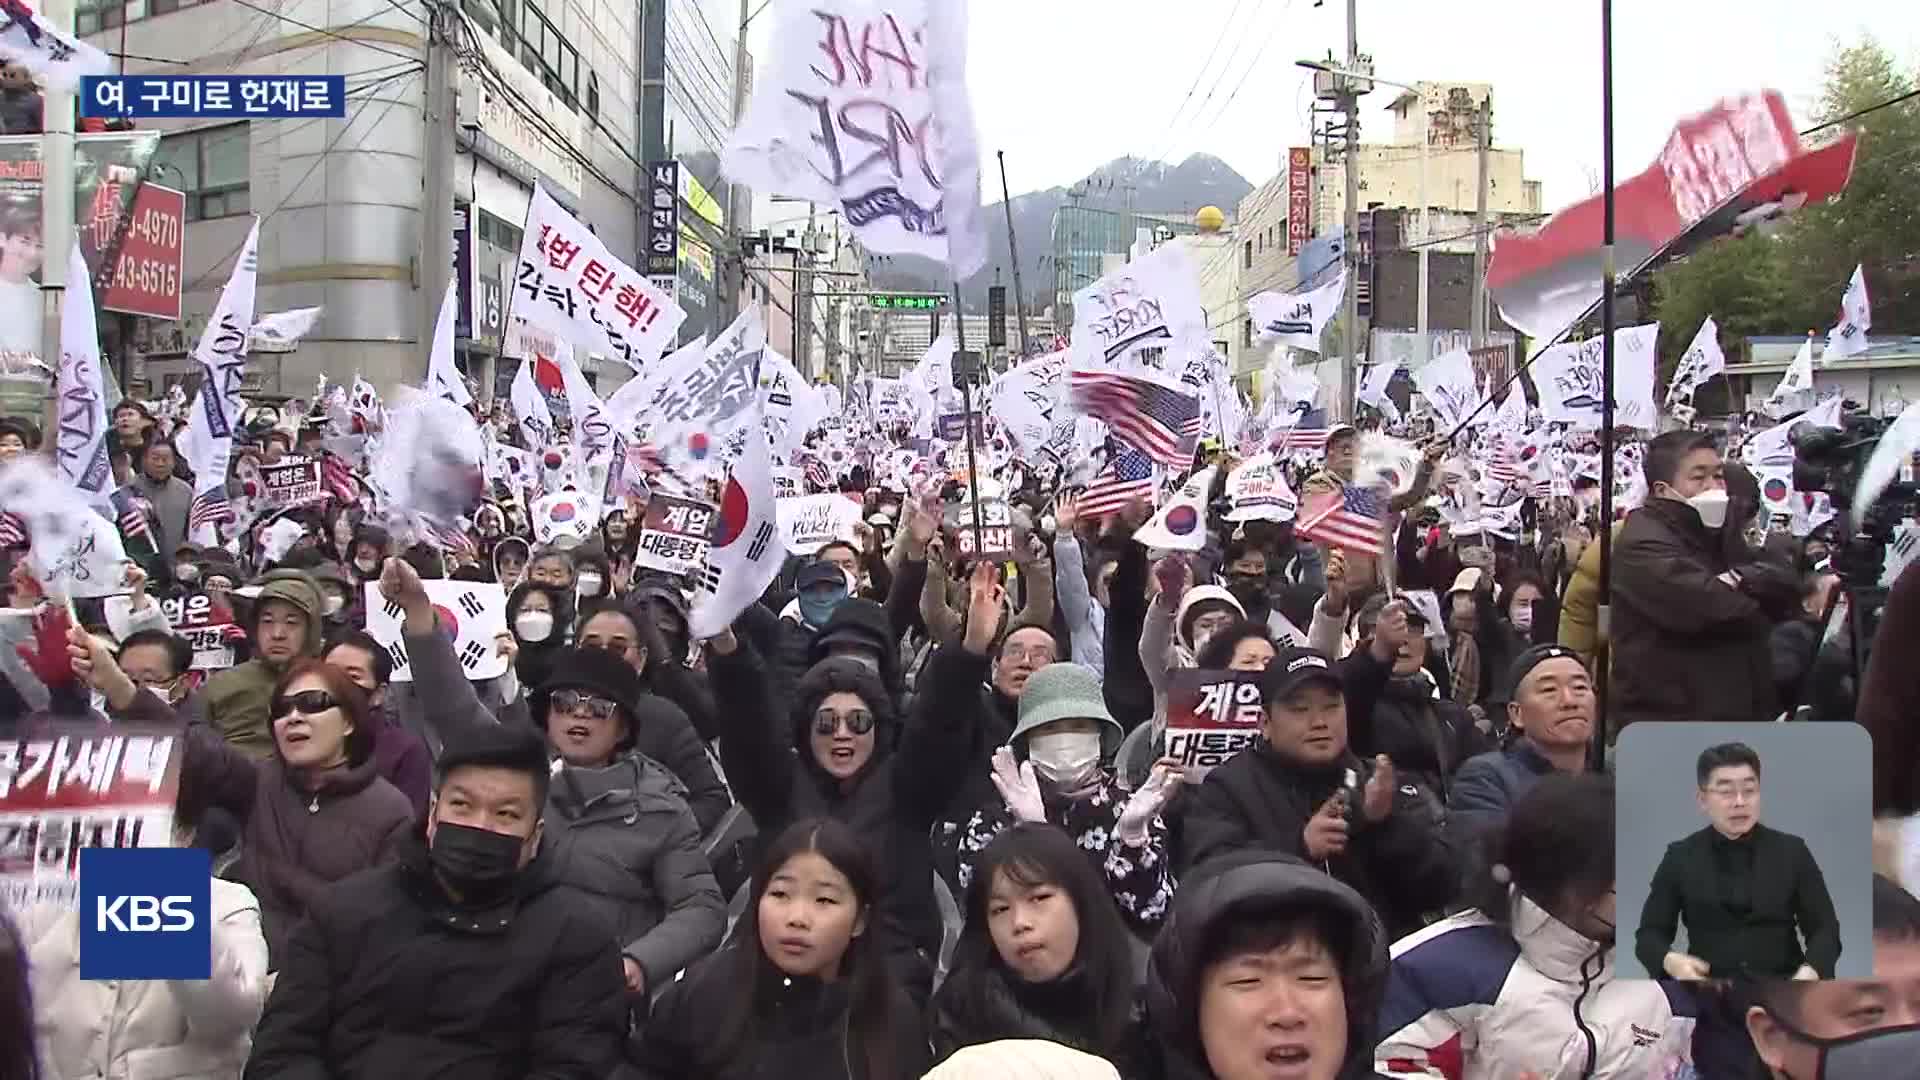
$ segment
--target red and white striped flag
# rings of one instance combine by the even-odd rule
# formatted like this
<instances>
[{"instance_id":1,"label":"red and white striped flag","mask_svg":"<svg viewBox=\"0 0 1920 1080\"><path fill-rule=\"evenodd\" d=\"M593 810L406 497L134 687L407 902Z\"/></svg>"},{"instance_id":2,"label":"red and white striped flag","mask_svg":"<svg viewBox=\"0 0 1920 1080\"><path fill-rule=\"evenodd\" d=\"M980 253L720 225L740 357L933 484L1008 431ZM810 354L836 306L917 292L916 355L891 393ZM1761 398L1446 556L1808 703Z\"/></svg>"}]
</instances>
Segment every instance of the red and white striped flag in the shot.
<instances>
[{"instance_id":1,"label":"red and white striped flag","mask_svg":"<svg viewBox=\"0 0 1920 1080\"><path fill-rule=\"evenodd\" d=\"M321 455L321 476L323 489L344 504L353 504L359 501L361 493L359 484L350 466L337 454L326 452Z\"/></svg>"},{"instance_id":2,"label":"red and white striped flag","mask_svg":"<svg viewBox=\"0 0 1920 1080\"><path fill-rule=\"evenodd\" d=\"M1110 458L1089 482L1079 501L1079 512L1087 517L1105 517L1113 515L1136 500L1152 501L1155 491L1152 461L1139 450L1128 448Z\"/></svg>"},{"instance_id":3,"label":"red and white striped flag","mask_svg":"<svg viewBox=\"0 0 1920 1080\"><path fill-rule=\"evenodd\" d=\"M1288 453L1298 450L1323 450L1332 429L1325 427L1294 427L1275 432L1270 439L1270 449L1280 453Z\"/></svg>"},{"instance_id":4,"label":"red and white striped flag","mask_svg":"<svg viewBox=\"0 0 1920 1080\"><path fill-rule=\"evenodd\" d=\"M1198 397L1148 380L1111 371L1072 371L1070 389L1074 406L1083 413L1106 422L1113 433L1162 464L1182 469L1191 465L1202 424Z\"/></svg>"},{"instance_id":5,"label":"red and white striped flag","mask_svg":"<svg viewBox=\"0 0 1920 1080\"><path fill-rule=\"evenodd\" d=\"M23 519L19 515L8 512L0 512L0 549L24 548L28 546L29 540Z\"/></svg>"},{"instance_id":6,"label":"red and white striped flag","mask_svg":"<svg viewBox=\"0 0 1920 1080\"><path fill-rule=\"evenodd\" d=\"M1301 508L1295 524L1295 535L1320 543L1369 553L1379 551L1386 540L1387 498L1383 491L1346 484L1341 491L1323 493L1309 498Z\"/></svg>"}]
</instances>

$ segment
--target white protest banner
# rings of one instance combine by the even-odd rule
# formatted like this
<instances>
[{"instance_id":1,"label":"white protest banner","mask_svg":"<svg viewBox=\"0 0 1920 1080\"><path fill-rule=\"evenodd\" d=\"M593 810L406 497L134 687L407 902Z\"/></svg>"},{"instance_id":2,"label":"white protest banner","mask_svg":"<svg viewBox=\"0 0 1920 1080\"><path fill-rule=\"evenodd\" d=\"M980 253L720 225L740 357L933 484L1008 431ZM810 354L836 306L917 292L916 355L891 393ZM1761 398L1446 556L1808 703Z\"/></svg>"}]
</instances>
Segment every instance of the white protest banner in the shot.
<instances>
[{"instance_id":1,"label":"white protest banner","mask_svg":"<svg viewBox=\"0 0 1920 1080\"><path fill-rule=\"evenodd\" d=\"M249 340L248 333L254 321L258 262L259 220L256 216L222 293L192 355L204 368L208 381L218 389L209 403L207 416L214 439L229 438L246 408L242 391Z\"/></svg>"},{"instance_id":2,"label":"white protest banner","mask_svg":"<svg viewBox=\"0 0 1920 1080\"><path fill-rule=\"evenodd\" d=\"M262 488L258 496L260 508L272 511L319 501L324 497L321 464L318 460L296 457L286 458L272 465L260 465Z\"/></svg>"},{"instance_id":3,"label":"white protest banner","mask_svg":"<svg viewBox=\"0 0 1920 1080\"><path fill-rule=\"evenodd\" d=\"M570 427L573 444L583 459L597 459L612 452L617 429L609 411L586 378L577 361L573 350L563 346L555 350L551 362L559 369L570 414Z\"/></svg>"},{"instance_id":4,"label":"white protest banner","mask_svg":"<svg viewBox=\"0 0 1920 1080\"><path fill-rule=\"evenodd\" d=\"M1555 345L1539 353L1532 363L1532 378L1540 394L1540 410L1546 423L1567 422L1580 429L1598 429L1604 405L1602 382L1603 339L1596 337L1585 341ZM1658 415L1655 400L1656 341L1659 326L1658 322L1616 329L1614 337L1614 422L1618 426L1657 431Z\"/></svg>"},{"instance_id":5,"label":"white protest banner","mask_svg":"<svg viewBox=\"0 0 1920 1080\"><path fill-rule=\"evenodd\" d=\"M1284 468L1276 462L1274 453L1267 451L1255 455L1242 462L1228 477L1225 490L1232 507L1225 516L1228 521L1261 521L1284 522L1293 520L1298 510L1298 500L1287 482Z\"/></svg>"},{"instance_id":6,"label":"white protest banner","mask_svg":"<svg viewBox=\"0 0 1920 1080\"><path fill-rule=\"evenodd\" d=\"M472 402L472 396L454 363L454 330L457 296L457 274L449 279L438 315L429 355L429 363L425 387L428 392L464 407Z\"/></svg>"},{"instance_id":7,"label":"white protest banner","mask_svg":"<svg viewBox=\"0 0 1920 1080\"><path fill-rule=\"evenodd\" d=\"M1031 459L1038 456L1055 434L1056 418L1067 418L1069 413L1059 407L1066 401L1069 352L1061 351L1020 364L993 381L985 391L986 411L1002 424L1021 452Z\"/></svg>"},{"instance_id":8,"label":"white protest banner","mask_svg":"<svg viewBox=\"0 0 1920 1080\"><path fill-rule=\"evenodd\" d=\"M1725 371L1725 357L1718 340L1717 323L1709 316L1704 319L1693 340L1676 365L1667 396L1669 407L1679 402L1691 400L1696 390L1713 376Z\"/></svg>"},{"instance_id":9,"label":"white protest banner","mask_svg":"<svg viewBox=\"0 0 1920 1080\"><path fill-rule=\"evenodd\" d=\"M0 906L17 912L39 903L78 909L80 852L87 848L163 848L175 846L172 827L183 757L177 733L166 728L115 723L110 730L96 725L59 725L28 737L10 736L0 743Z\"/></svg>"},{"instance_id":10,"label":"white protest banner","mask_svg":"<svg viewBox=\"0 0 1920 1080\"><path fill-rule=\"evenodd\" d=\"M1151 519L1135 533L1134 539L1151 550L1198 551L1203 548L1207 536L1205 502L1218 466L1211 466L1189 477Z\"/></svg>"},{"instance_id":11,"label":"white protest banner","mask_svg":"<svg viewBox=\"0 0 1920 1080\"><path fill-rule=\"evenodd\" d=\"M612 255L597 237L536 184L531 198L515 272L512 314L547 330L563 341L575 341L621 360L639 374L671 344L687 313L642 275Z\"/></svg>"},{"instance_id":12,"label":"white protest banner","mask_svg":"<svg viewBox=\"0 0 1920 1080\"><path fill-rule=\"evenodd\" d=\"M1429 361L1411 374L1415 384L1435 410L1439 430L1445 432L1457 428L1480 403L1476 377L1471 358L1465 349L1457 348Z\"/></svg>"},{"instance_id":13,"label":"white protest banner","mask_svg":"<svg viewBox=\"0 0 1920 1080\"><path fill-rule=\"evenodd\" d=\"M942 333L929 346L921 358L903 379L912 392L917 412L918 427L927 424L933 416L942 411L941 405L951 397L957 404L959 397L952 384L952 364L956 346L951 333Z\"/></svg>"},{"instance_id":14,"label":"white protest banner","mask_svg":"<svg viewBox=\"0 0 1920 1080\"><path fill-rule=\"evenodd\" d=\"M634 564L676 575L693 574L704 562L710 545L716 509L708 502L655 493L646 506L637 540Z\"/></svg>"},{"instance_id":15,"label":"white protest banner","mask_svg":"<svg viewBox=\"0 0 1920 1080\"><path fill-rule=\"evenodd\" d=\"M783 465L773 467L771 471L776 497L782 499L802 495L804 471L798 466Z\"/></svg>"},{"instance_id":16,"label":"white protest banner","mask_svg":"<svg viewBox=\"0 0 1920 1080\"><path fill-rule=\"evenodd\" d=\"M160 600L161 608L175 634L187 641L192 651L191 670L219 671L234 665L234 649L228 635L235 627L231 610L202 592L190 592Z\"/></svg>"},{"instance_id":17,"label":"white protest banner","mask_svg":"<svg viewBox=\"0 0 1920 1080\"><path fill-rule=\"evenodd\" d=\"M946 262L953 280L964 280L986 263L987 246L980 204L979 153L967 90L966 0L900 0L880 6L868 0L819 0L777 6L772 39L789 45L768 52L755 76L753 97L722 154L725 177L758 191L836 206L865 248L876 253L913 254Z\"/></svg>"},{"instance_id":18,"label":"white protest banner","mask_svg":"<svg viewBox=\"0 0 1920 1080\"><path fill-rule=\"evenodd\" d=\"M107 456L108 417L91 280L77 237L69 261L69 272L61 326L61 356L56 379L57 416L56 457L59 470L78 490L100 498L113 488L113 479Z\"/></svg>"},{"instance_id":19,"label":"white protest banner","mask_svg":"<svg viewBox=\"0 0 1920 1080\"><path fill-rule=\"evenodd\" d=\"M466 678L476 680L495 678L507 671L508 659L499 652L496 637L508 633L505 612L505 591L499 583L443 580L424 580L423 585L437 615L439 633L449 638ZM391 682L412 682L411 660L403 639L401 606L380 596L377 582L365 583L366 632L387 651L394 664Z\"/></svg>"},{"instance_id":20,"label":"white protest banner","mask_svg":"<svg viewBox=\"0 0 1920 1080\"><path fill-rule=\"evenodd\" d=\"M1167 694L1165 755L1183 765L1189 783L1195 781L1259 740L1265 715L1258 673L1180 668L1173 670ZM1299 659L1325 661L1317 656Z\"/></svg>"},{"instance_id":21,"label":"white protest banner","mask_svg":"<svg viewBox=\"0 0 1920 1080\"><path fill-rule=\"evenodd\" d=\"M1206 329L1195 269L1184 248L1168 244L1142 258L1118 268L1074 294L1073 351L1082 358L1078 366L1096 367L1114 364L1136 349L1204 340Z\"/></svg>"},{"instance_id":22,"label":"white protest banner","mask_svg":"<svg viewBox=\"0 0 1920 1080\"><path fill-rule=\"evenodd\" d=\"M757 308L749 307L700 355L686 355L684 350L674 355L683 366L670 372L658 398L644 415L651 423L649 440L670 464L717 465L721 449L759 420L757 374L765 349L764 331Z\"/></svg>"},{"instance_id":23,"label":"white protest banner","mask_svg":"<svg viewBox=\"0 0 1920 1080\"><path fill-rule=\"evenodd\" d=\"M104 51L85 41L71 36L34 11L30 4L8 4L0 13L0 58L37 76L48 85L69 91L77 90L83 77L106 75L113 71L113 62ZM115 88L109 87L106 91L110 96Z\"/></svg>"},{"instance_id":24,"label":"white protest banner","mask_svg":"<svg viewBox=\"0 0 1920 1080\"><path fill-rule=\"evenodd\" d=\"M297 344L312 328L323 311L323 307L316 306L267 314L259 318L249 330L250 346L265 346L269 352L289 348ZM323 373L320 377L324 383L325 377Z\"/></svg>"},{"instance_id":25,"label":"white protest banner","mask_svg":"<svg viewBox=\"0 0 1920 1080\"><path fill-rule=\"evenodd\" d=\"M774 439L776 458L788 459L808 433L821 426L827 415L825 396L805 379L788 359L771 348L766 348L760 361L758 379L761 406Z\"/></svg>"},{"instance_id":26,"label":"white protest banner","mask_svg":"<svg viewBox=\"0 0 1920 1080\"><path fill-rule=\"evenodd\" d=\"M778 499L776 516L787 550L793 555L810 556L831 540L854 540L854 528L860 519L861 504L839 493L823 493ZM971 514L962 514L969 523Z\"/></svg>"},{"instance_id":27,"label":"white protest banner","mask_svg":"<svg viewBox=\"0 0 1920 1080\"><path fill-rule=\"evenodd\" d=\"M1823 364L1864 352L1870 347L1868 332L1871 328L1871 309L1862 265L1857 264L1842 300L1837 324L1831 328L1822 358Z\"/></svg>"},{"instance_id":28,"label":"white protest banner","mask_svg":"<svg viewBox=\"0 0 1920 1080\"><path fill-rule=\"evenodd\" d=\"M22 455L0 468L0 510L19 516L30 544L29 565L45 589L56 596L92 597L123 590L126 557L117 528L89 507L80 494L41 457Z\"/></svg>"},{"instance_id":29,"label":"white protest banner","mask_svg":"<svg viewBox=\"0 0 1920 1080\"><path fill-rule=\"evenodd\" d=\"M1811 333L1802 343L1790 365L1763 404L1763 408L1771 415L1778 416L1793 409L1789 402L1796 395L1813 390L1814 385L1812 348L1813 338Z\"/></svg>"},{"instance_id":30,"label":"white protest banner","mask_svg":"<svg viewBox=\"0 0 1920 1080\"><path fill-rule=\"evenodd\" d=\"M873 378L871 386L871 407L875 421L888 428L904 421L911 421L916 415L911 388L900 378Z\"/></svg>"},{"instance_id":31,"label":"white protest banner","mask_svg":"<svg viewBox=\"0 0 1920 1080\"><path fill-rule=\"evenodd\" d=\"M1343 268L1332 280L1316 288L1300 293L1262 292L1250 298L1246 305L1254 324L1256 337L1262 344L1276 344L1318 353L1322 351L1321 337L1326 325L1340 307L1346 283L1345 272Z\"/></svg>"}]
</instances>

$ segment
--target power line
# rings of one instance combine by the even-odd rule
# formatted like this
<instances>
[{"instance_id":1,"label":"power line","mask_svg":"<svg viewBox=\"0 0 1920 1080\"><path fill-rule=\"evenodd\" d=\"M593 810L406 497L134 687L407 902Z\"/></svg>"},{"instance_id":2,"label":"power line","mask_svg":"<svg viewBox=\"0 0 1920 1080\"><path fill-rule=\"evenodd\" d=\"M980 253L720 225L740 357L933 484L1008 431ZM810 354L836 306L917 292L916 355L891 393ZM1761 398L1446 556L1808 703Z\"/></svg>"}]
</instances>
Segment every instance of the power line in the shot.
<instances>
[{"instance_id":1,"label":"power line","mask_svg":"<svg viewBox=\"0 0 1920 1080\"><path fill-rule=\"evenodd\" d=\"M1177 137L1177 121L1211 66L1221 44L1226 38L1239 14L1244 0L1237 0L1223 22L1220 30L1201 67L1167 123L1166 129L1169 133L1169 140L1165 148L1171 149L1171 140Z\"/></svg>"},{"instance_id":2,"label":"power line","mask_svg":"<svg viewBox=\"0 0 1920 1080\"><path fill-rule=\"evenodd\" d=\"M381 47L375 43L357 40L346 37L336 31L314 26L276 11L262 7L248 0L232 0L237 4L308 31L320 34L326 37L373 51L383 53L404 60L420 60L418 55L405 54ZM376 12L342 29L350 29L369 21L380 12Z\"/></svg>"},{"instance_id":3,"label":"power line","mask_svg":"<svg viewBox=\"0 0 1920 1080\"><path fill-rule=\"evenodd\" d=\"M1920 88L1856 111L1835 119L1798 132L1800 136L1805 137L1879 111L1920 97Z\"/></svg>"}]
</instances>

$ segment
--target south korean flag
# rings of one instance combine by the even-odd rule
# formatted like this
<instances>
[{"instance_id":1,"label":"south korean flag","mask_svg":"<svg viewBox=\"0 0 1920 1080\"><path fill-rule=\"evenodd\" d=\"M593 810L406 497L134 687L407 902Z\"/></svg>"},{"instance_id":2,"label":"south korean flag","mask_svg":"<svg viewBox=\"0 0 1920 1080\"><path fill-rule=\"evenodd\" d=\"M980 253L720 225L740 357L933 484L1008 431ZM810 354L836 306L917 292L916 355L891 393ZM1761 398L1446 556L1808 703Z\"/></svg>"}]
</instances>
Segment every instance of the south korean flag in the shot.
<instances>
[{"instance_id":1,"label":"south korean flag","mask_svg":"<svg viewBox=\"0 0 1920 1080\"><path fill-rule=\"evenodd\" d=\"M720 503L710 550L691 605L689 623L692 637L699 641L721 633L772 584L787 554L778 526L772 464L761 418L756 414L745 427L754 434L733 466Z\"/></svg>"},{"instance_id":2,"label":"south korean flag","mask_svg":"<svg viewBox=\"0 0 1920 1080\"><path fill-rule=\"evenodd\" d=\"M440 633L451 639L454 654L468 680L491 679L506 673L508 661L500 652L495 638L507 632L504 589L500 584L439 580L422 581L435 610ZM403 609L381 596L376 581L365 584L366 632L387 651L394 664L391 682L413 682L410 655L403 637Z\"/></svg>"}]
</instances>

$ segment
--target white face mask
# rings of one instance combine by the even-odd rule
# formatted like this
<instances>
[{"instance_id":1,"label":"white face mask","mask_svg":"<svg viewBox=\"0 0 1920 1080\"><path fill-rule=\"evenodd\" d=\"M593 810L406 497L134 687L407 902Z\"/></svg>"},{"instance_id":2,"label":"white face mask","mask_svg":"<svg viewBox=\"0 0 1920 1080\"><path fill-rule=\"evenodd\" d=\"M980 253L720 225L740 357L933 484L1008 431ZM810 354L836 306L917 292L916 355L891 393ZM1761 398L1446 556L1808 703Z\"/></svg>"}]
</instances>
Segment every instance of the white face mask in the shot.
<instances>
[{"instance_id":1,"label":"white face mask","mask_svg":"<svg viewBox=\"0 0 1920 1080\"><path fill-rule=\"evenodd\" d=\"M1526 607L1514 609L1511 614L1511 622L1514 629L1524 633L1532 628L1533 613L1530 605Z\"/></svg>"},{"instance_id":2,"label":"white face mask","mask_svg":"<svg viewBox=\"0 0 1920 1080\"><path fill-rule=\"evenodd\" d=\"M1688 505L1694 508L1703 523L1708 529L1717 530L1724 524L1727 516L1729 499L1726 490L1719 488L1709 488L1685 500Z\"/></svg>"},{"instance_id":3,"label":"white face mask","mask_svg":"<svg viewBox=\"0 0 1920 1080\"><path fill-rule=\"evenodd\" d=\"M345 606L345 601L342 597L328 595L324 603L324 614L330 616L338 614Z\"/></svg>"},{"instance_id":4,"label":"white face mask","mask_svg":"<svg viewBox=\"0 0 1920 1080\"><path fill-rule=\"evenodd\" d=\"M374 559L363 559L354 560L354 566L363 574L372 574L378 565L378 561Z\"/></svg>"},{"instance_id":5,"label":"white face mask","mask_svg":"<svg viewBox=\"0 0 1920 1080\"><path fill-rule=\"evenodd\" d=\"M599 574L583 573L576 577L576 590L579 595L586 596L594 596L598 595L603 580Z\"/></svg>"},{"instance_id":6,"label":"white face mask","mask_svg":"<svg viewBox=\"0 0 1920 1080\"><path fill-rule=\"evenodd\" d=\"M534 643L544 642L553 630L554 620L551 612L535 611L526 611L518 615L514 624L515 633L523 642Z\"/></svg>"},{"instance_id":7,"label":"white face mask","mask_svg":"<svg viewBox=\"0 0 1920 1080\"><path fill-rule=\"evenodd\" d=\"M193 582L199 577L199 569L197 565L190 563L186 563L175 566L175 577L182 582Z\"/></svg>"},{"instance_id":8,"label":"white face mask","mask_svg":"<svg viewBox=\"0 0 1920 1080\"><path fill-rule=\"evenodd\" d=\"M1058 785L1074 784L1084 779L1097 767L1100 759L1101 741L1099 732L1063 732L1029 736L1028 756L1041 776Z\"/></svg>"}]
</instances>

